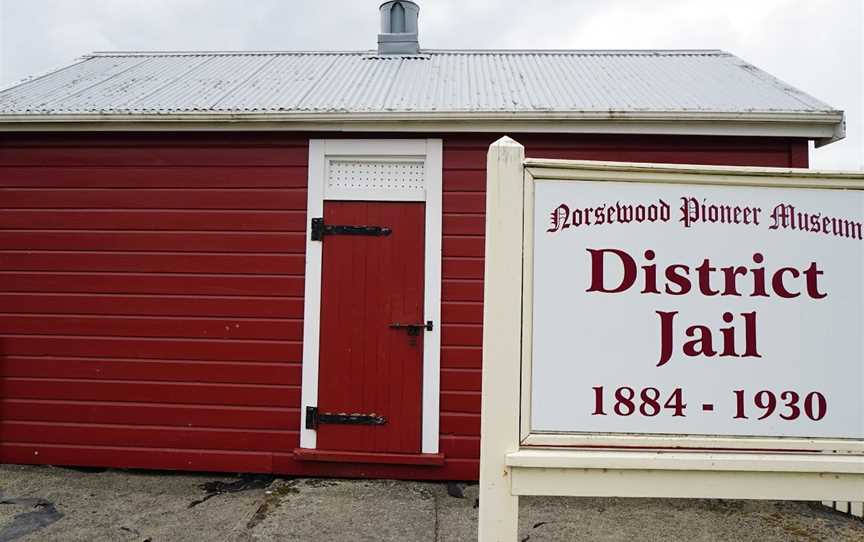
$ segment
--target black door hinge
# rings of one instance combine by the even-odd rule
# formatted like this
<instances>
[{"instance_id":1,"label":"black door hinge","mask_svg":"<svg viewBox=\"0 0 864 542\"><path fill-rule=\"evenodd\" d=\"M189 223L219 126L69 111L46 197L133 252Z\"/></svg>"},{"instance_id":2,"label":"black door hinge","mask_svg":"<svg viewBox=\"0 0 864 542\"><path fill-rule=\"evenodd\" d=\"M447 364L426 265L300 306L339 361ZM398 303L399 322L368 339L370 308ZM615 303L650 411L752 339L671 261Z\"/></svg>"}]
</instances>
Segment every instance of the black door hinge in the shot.
<instances>
[{"instance_id":1,"label":"black door hinge","mask_svg":"<svg viewBox=\"0 0 864 542\"><path fill-rule=\"evenodd\" d=\"M319 412L318 407L306 406L306 412L305 425L306 429L317 429L320 424L362 425L384 425L387 421L385 417L376 414L344 413L335 413Z\"/></svg>"},{"instance_id":2,"label":"black door hinge","mask_svg":"<svg viewBox=\"0 0 864 542\"><path fill-rule=\"evenodd\" d=\"M393 232L390 228L378 226L352 225L326 225L321 217L311 219L310 238L314 241L322 241L325 235L348 235L371 236L388 236Z\"/></svg>"}]
</instances>

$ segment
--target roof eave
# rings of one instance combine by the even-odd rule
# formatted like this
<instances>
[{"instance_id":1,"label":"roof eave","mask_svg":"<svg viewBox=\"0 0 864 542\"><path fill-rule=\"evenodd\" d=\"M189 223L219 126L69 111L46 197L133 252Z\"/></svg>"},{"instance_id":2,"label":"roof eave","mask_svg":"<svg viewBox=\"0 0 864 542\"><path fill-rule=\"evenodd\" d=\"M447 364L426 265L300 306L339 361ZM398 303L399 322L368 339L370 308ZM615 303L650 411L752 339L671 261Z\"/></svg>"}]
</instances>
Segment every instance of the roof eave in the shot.
<instances>
[{"instance_id":1,"label":"roof eave","mask_svg":"<svg viewBox=\"0 0 864 542\"><path fill-rule=\"evenodd\" d=\"M834 126L834 133L829 137L815 139L815 147L819 148L843 139L846 137L846 126L845 115L841 115L840 120Z\"/></svg>"},{"instance_id":2,"label":"roof eave","mask_svg":"<svg viewBox=\"0 0 864 542\"><path fill-rule=\"evenodd\" d=\"M267 130L300 131L388 131L405 132L428 131L524 132L677 134L684 135L735 135L797 137L815 140L818 147L845 138L845 119L843 111L791 112L764 111L726 112L700 111L609 111L540 111L518 112L507 111L357 112L232 112L98 113L0 114L0 131L156 131L160 130L181 131Z\"/></svg>"}]
</instances>

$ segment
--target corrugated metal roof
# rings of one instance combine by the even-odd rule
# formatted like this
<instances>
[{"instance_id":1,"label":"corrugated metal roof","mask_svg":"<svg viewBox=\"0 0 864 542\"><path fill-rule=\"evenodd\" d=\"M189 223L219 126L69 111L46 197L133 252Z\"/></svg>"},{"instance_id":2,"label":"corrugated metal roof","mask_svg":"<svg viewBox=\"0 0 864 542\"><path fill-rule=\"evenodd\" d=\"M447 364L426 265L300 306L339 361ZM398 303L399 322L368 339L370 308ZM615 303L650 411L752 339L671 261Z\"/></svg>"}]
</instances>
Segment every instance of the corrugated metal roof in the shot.
<instances>
[{"instance_id":1,"label":"corrugated metal roof","mask_svg":"<svg viewBox=\"0 0 864 542\"><path fill-rule=\"evenodd\" d=\"M77 63L0 92L0 122L4 116L123 115L155 115L198 113L244 114L295 113L499 113L614 112L836 113L830 106L778 80L733 55L722 51L424 51L421 55L380 57L370 52L258 52L96 53Z\"/></svg>"}]
</instances>

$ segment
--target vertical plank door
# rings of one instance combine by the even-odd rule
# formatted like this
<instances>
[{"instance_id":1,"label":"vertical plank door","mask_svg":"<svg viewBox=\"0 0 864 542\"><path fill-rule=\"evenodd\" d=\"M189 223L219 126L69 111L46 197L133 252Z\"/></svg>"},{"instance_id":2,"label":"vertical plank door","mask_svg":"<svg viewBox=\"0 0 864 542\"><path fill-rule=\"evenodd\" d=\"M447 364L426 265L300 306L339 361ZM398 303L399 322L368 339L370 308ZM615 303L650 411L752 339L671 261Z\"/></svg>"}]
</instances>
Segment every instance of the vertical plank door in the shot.
<instances>
[{"instance_id":1,"label":"vertical plank door","mask_svg":"<svg viewBox=\"0 0 864 542\"><path fill-rule=\"evenodd\" d=\"M389 202L327 201L324 206L324 223L330 225L380 226L392 230L388 236L350 235L325 235L323 239L322 286L319 364L319 413L374 414L386 418L384 425L321 424L318 428L317 449L322 450L404 453L419 453L421 444L423 332L412 338L406 329L393 328L390 324L421 323L424 315L424 202Z\"/></svg>"}]
</instances>

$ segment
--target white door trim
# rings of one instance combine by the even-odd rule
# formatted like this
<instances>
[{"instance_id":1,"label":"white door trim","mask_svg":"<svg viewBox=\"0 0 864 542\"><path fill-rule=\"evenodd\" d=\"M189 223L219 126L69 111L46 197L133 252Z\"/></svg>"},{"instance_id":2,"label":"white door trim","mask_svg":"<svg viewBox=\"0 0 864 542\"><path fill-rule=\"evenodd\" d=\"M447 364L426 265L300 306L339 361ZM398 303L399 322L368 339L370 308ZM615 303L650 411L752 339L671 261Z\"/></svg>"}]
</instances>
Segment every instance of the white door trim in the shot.
<instances>
[{"instance_id":1,"label":"white door trim","mask_svg":"<svg viewBox=\"0 0 864 542\"><path fill-rule=\"evenodd\" d=\"M397 139L389 140L355 139L311 139L309 145L309 154L304 311L304 330L300 424L300 448L316 449L317 443L317 431L305 429L305 411L307 406L318 406L318 390L322 253L322 242L310 240L310 218L322 216L325 199L359 199L371 201L425 201L425 250L424 303L425 319L434 322L433 330L423 334L422 432L421 453L439 453L439 418L441 306L442 224L442 158L443 144L441 139ZM425 190L422 197L415 195L384 195L377 189L350 195L340 192L330 197L325 192L329 164L332 159L380 161L401 160L424 161Z\"/></svg>"}]
</instances>

